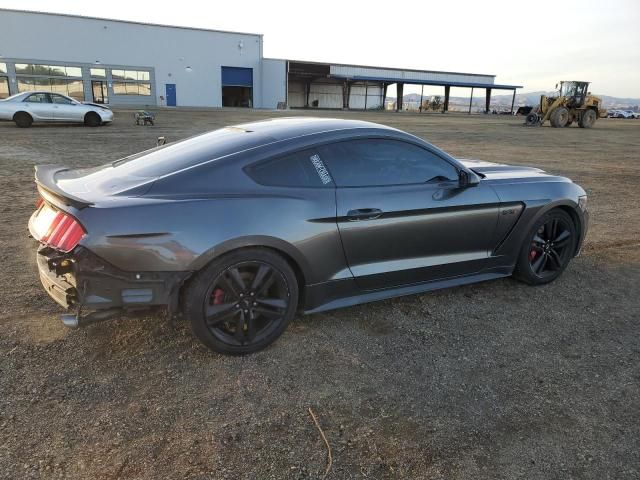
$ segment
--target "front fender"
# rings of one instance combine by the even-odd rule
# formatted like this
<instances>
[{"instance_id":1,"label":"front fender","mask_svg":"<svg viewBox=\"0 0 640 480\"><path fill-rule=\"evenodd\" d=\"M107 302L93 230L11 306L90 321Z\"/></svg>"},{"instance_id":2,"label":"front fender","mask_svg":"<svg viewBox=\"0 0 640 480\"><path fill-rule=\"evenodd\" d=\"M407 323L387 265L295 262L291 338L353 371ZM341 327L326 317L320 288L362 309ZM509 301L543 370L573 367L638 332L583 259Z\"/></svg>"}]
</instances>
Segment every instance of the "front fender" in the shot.
<instances>
[{"instance_id":1,"label":"front fender","mask_svg":"<svg viewBox=\"0 0 640 480\"><path fill-rule=\"evenodd\" d=\"M537 221L548 212L556 208L562 208L570 214L576 223L576 228L579 239L575 253L577 254L580 249L586 233L586 228L588 221L588 216L579 209L577 203L569 199L560 199L553 201L534 201L526 202L525 210L515 227L508 236L506 240L498 247L494 253L495 256L506 256L512 258L515 264L518 255L527 236Z\"/></svg>"}]
</instances>

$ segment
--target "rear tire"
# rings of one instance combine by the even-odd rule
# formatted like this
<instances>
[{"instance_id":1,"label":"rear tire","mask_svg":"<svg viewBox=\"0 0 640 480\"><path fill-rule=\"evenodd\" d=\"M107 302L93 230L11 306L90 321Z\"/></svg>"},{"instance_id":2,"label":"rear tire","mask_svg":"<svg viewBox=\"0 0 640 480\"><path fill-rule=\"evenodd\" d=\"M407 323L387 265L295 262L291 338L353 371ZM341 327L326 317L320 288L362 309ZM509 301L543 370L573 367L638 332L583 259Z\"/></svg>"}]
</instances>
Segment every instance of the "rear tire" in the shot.
<instances>
[{"instance_id":1,"label":"rear tire","mask_svg":"<svg viewBox=\"0 0 640 480\"><path fill-rule=\"evenodd\" d=\"M595 111L591 109L587 109L582 115L579 122L579 126L582 128L591 128L595 123L597 119L597 116Z\"/></svg>"},{"instance_id":2,"label":"rear tire","mask_svg":"<svg viewBox=\"0 0 640 480\"><path fill-rule=\"evenodd\" d=\"M530 285L540 285L552 282L561 275L574 255L576 244L578 240L577 229L570 215L561 209L554 209L542 216L535 224L527 236L518 258L514 272L514 277Z\"/></svg>"},{"instance_id":3,"label":"rear tire","mask_svg":"<svg viewBox=\"0 0 640 480\"><path fill-rule=\"evenodd\" d=\"M559 107L550 115L550 120L552 127L561 128L565 127L569 119L569 110L565 107Z\"/></svg>"},{"instance_id":4,"label":"rear tire","mask_svg":"<svg viewBox=\"0 0 640 480\"><path fill-rule=\"evenodd\" d=\"M194 335L209 348L223 354L240 355L252 353L265 348L279 338L295 315L297 308L299 289L295 273L287 261L275 252L262 248L249 248L236 251L216 259L193 277L186 290L184 312L190 320Z\"/></svg>"},{"instance_id":5,"label":"rear tire","mask_svg":"<svg viewBox=\"0 0 640 480\"><path fill-rule=\"evenodd\" d=\"M93 112L88 112L85 116L84 120L84 124L87 126L92 127L97 127L101 125L102 121L100 117L97 113Z\"/></svg>"},{"instance_id":6,"label":"rear tire","mask_svg":"<svg viewBox=\"0 0 640 480\"><path fill-rule=\"evenodd\" d=\"M22 128L27 128L31 126L33 122L33 118L28 113L24 112L18 112L14 115L13 119L17 126L17 127Z\"/></svg>"}]
</instances>

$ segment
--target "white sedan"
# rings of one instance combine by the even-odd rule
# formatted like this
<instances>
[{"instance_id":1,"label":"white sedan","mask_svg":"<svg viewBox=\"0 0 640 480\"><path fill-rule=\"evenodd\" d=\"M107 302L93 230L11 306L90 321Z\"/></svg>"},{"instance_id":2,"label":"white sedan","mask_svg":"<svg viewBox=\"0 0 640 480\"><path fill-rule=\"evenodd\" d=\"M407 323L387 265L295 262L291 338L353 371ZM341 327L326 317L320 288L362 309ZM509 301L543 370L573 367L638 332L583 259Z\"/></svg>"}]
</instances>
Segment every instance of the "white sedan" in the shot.
<instances>
[{"instance_id":1,"label":"white sedan","mask_svg":"<svg viewBox=\"0 0 640 480\"><path fill-rule=\"evenodd\" d=\"M0 120L14 121L18 127L26 128L31 126L33 122L67 122L82 123L93 127L103 125L113 121L113 112L107 107L103 105L79 102L74 99L64 95L43 91L31 91L17 94L0 101Z\"/></svg>"}]
</instances>

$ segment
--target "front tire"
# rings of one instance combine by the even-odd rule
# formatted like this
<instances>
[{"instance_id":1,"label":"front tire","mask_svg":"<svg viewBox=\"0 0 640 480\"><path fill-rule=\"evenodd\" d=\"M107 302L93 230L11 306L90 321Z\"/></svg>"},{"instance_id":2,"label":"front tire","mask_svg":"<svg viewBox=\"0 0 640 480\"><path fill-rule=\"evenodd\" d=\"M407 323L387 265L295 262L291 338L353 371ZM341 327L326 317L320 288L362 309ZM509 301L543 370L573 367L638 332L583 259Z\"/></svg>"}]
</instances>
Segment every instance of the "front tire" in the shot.
<instances>
[{"instance_id":1,"label":"front tire","mask_svg":"<svg viewBox=\"0 0 640 480\"><path fill-rule=\"evenodd\" d=\"M516 278L530 285L540 285L552 282L561 275L573 257L578 237L576 227L571 217L564 210L554 209L541 217L528 234L519 255L514 274Z\"/></svg>"},{"instance_id":2,"label":"front tire","mask_svg":"<svg viewBox=\"0 0 640 480\"><path fill-rule=\"evenodd\" d=\"M84 120L84 124L87 126L92 127L97 127L101 125L102 121L100 117L97 113L93 112L88 112L85 116Z\"/></svg>"},{"instance_id":3,"label":"front tire","mask_svg":"<svg viewBox=\"0 0 640 480\"><path fill-rule=\"evenodd\" d=\"M287 261L275 252L261 248L249 248L236 251L215 260L194 276L187 288L185 299L185 314L190 319L194 335L209 348L219 353L237 355L253 353L266 347L279 338L295 315L297 308L299 290L295 273Z\"/></svg>"},{"instance_id":4,"label":"front tire","mask_svg":"<svg viewBox=\"0 0 640 480\"><path fill-rule=\"evenodd\" d=\"M32 125L33 121L33 118L28 113L24 112L19 112L14 115L13 119L17 126L17 127L22 128L28 128Z\"/></svg>"},{"instance_id":5,"label":"front tire","mask_svg":"<svg viewBox=\"0 0 640 480\"><path fill-rule=\"evenodd\" d=\"M550 120L552 127L558 128L562 128L566 126L569 119L569 110L565 107L559 107L550 115Z\"/></svg>"},{"instance_id":6,"label":"front tire","mask_svg":"<svg viewBox=\"0 0 640 480\"><path fill-rule=\"evenodd\" d=\"M525 123L528 126L534 126L539 125L540 122L540 118L538 114L534 112L531 112L526 116Z\"/></svg>"}]
</instances>

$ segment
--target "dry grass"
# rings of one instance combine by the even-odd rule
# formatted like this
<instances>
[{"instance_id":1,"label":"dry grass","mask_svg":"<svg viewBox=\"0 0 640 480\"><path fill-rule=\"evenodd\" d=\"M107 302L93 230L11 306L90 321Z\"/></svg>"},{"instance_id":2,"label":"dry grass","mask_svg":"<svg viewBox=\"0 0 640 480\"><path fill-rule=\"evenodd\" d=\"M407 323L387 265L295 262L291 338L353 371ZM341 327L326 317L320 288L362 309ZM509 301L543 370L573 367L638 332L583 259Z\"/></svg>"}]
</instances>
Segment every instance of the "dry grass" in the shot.
<instances>
[{"instance_id":1,"label":"dry grass","mask_svg":"<svg viewBox=\"0 0 640 480\"><path fill-rule=\"evenodd\" d=\"M1 478L320 478L327 467L327 448L307 413L310 405L318 415L333 455L329 478L489 479L636 478L640 476L639 298L640 272L639 170L640 120L600 120L593 130L521 127L521 119L497 116L317 113L369 119L398 127L425 138L455 155L536 166L569 176L588 190L592 222L585 251L555 284L533 289L508 279L299 318L273 347L247 358L226 358L208 352L192 338L185 322L174 327L154 316L129 317L70 332L58 321L59 309L43 292L35 272L33 242L27 238L26 223L34 204L33 164L60 163L75 166L94 165L150 147L161 134L173 140L224 125L279 115L283 112L191 111L159 111L156 127L133 127L131 112L117 112L115 125L101 129L53 126L22 130L0 123L0 192L3 287L0 299L0 468Z\"/></svg>"}]
</instances>

